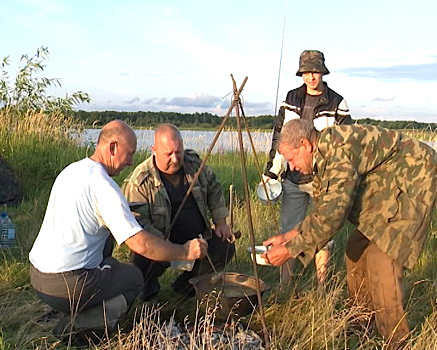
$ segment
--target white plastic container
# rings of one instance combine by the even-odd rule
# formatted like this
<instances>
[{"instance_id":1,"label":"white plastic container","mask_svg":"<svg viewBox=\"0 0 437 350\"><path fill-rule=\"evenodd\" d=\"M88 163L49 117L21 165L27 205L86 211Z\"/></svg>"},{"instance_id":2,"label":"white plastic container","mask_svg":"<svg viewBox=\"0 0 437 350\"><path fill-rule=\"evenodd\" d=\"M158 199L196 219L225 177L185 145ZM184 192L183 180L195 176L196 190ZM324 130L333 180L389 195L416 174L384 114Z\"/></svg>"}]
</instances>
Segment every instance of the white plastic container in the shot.
<instances>
[{"instance_id":1,"label":"white plastic container","mask_svg":"<svg viewBox=\"0 0 437 350\"><path fill-rule=\"evenodd\" d=\"M193 268L195 261L196 260L173 260L175 261L170 261L170 267L180 270L187 271L191 271Z\"/></svg>"},{"instance_id":2,"label":"white plastic container","mask_svg":"<svg viewBox=\"0 0 437 350\"><path fill-rule=\"evenodd\" d=\"M260 200L263 204L268 204L268 199L273 204L277 203L281 197L282 191L282 187L281 182L277 181L279 180L269 179L265 184L265 189L263 183L260 183L257 188L257 195ZM267 191L267 196L266 193L266 189Z\"/></svg>"},{"instance_id":3,"label":"white plastic container","mask_svg":"<svg viewBox=\"0 0 437 350\"><path fill-rule=\"evenodd\" d=\"M260 246L255 246L255 260L258 265L262 265L271 266L271 264L265 258L261 257L261 255L268 251L269 247L264 246L262 245L258 245ZM248 247L247 250L250 253L252 253L252 247ZM251 254L252 258L253 260L253 254Z\"/></svg>"}]
</instances>

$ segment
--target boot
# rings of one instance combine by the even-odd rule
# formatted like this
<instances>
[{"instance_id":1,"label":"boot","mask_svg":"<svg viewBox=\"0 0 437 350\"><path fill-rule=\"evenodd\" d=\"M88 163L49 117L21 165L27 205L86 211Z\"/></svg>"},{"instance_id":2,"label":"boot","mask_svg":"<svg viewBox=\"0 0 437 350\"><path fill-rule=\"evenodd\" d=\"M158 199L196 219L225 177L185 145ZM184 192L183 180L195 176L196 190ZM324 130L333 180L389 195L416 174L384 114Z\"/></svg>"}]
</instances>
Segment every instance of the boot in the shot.
<instances>
[{"instance_id":1,"label":"boot","mask_svg":"<svg viewBox=\"0 0 437 350\"><path fill-rule=\"evenodd\" d=\"M127 309L127 302L123 295L121 294L111 299L103 302L103 306L99 305L83 311L77 315L74 321L74 329L78 331L85 329L96 330L106 329L110 332L116 330L119 318Z\"/></svg>"},{"instance_id":2,"label":"boot","mask_svg":"<svg viewBox=\"0 0 437 350\"><path fill-rule=\"evenodd\" d=\"M77 335L81 338L91 338L101 340L105 334L110 334L117 329L118 321L119 319L127 309L127 302L124 296L121 294L107 301L104 301L102 305L98 305L80 312L77 316L67 315L60 320L54 331L55 336L61 338L73 334Z\"/></svg>"}]
</instances>

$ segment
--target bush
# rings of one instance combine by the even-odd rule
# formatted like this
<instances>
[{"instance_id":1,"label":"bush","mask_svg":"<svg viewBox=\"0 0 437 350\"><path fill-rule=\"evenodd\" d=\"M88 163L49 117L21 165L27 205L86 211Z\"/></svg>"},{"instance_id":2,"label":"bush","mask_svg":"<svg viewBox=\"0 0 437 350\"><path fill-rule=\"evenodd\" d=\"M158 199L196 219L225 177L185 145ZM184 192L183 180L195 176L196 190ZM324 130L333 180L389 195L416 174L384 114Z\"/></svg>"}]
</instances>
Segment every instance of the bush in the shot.
<instances>
[{"instance_id":1,"label":"bush","mask_svg":"<svg viewBox=\"0 0 437 350\"><path fill-rule=\"evenodd\" d=\"M7 109L7 110L22 113L26 113L30 111L36 112L45 111L49 113L58 113L69 114L73 112L73 107L85 102L90 102L90 97L86 92L78 91L64 97L57 97L47 94L47 89L51 87L61 87L61 81L57 78L52 78L40 77L36 74L43 71L45 67L44 63L48 58L49 52L47 47L39 47L34 56L30 57L26 54L22 55L18 69L13 82L10 81L9 74L6 68L10 65L9 56L4 57L0 65L0 107Z\"/></svg>"}]
</instances>

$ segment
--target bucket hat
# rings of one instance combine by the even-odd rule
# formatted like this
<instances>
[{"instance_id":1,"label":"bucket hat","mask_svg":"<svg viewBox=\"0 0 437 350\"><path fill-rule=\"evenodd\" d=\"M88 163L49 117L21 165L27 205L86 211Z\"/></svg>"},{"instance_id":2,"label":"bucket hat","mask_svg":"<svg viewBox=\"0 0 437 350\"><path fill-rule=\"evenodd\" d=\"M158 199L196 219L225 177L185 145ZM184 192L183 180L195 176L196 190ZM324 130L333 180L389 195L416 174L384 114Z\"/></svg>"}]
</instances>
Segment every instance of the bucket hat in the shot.
<instances>
[{"instance_id":1,"label":"bucket hat","mask_svg":"<svg viewBox=\"0 0 437 350\"><path fill-rule=\"evenodd\" d=\"M324 75L329 74L329 71L325 65L325 61L323 53L317 50L306 50L301 53L299 63L299 69L296 74L298 76L302 76L303 73L310 72L322 73Z\"/></svg>"}]
</instances>

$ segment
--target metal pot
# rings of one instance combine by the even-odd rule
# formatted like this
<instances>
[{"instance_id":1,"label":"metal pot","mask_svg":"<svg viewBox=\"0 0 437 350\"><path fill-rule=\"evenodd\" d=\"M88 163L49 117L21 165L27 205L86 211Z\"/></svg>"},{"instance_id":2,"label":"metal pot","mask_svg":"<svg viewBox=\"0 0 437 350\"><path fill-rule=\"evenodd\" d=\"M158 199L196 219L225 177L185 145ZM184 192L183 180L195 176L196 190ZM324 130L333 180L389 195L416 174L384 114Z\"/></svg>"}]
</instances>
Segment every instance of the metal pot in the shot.
<instances>
[{"instance_id":1,"label":"metal pot","mask_svg":"<svg viewBox=\"0 0 437 350\"><path fill-rule=\"evenodd\" d=\"M281 182L278 181L278 180L270 179L265 183L266 188L261 182L258 186L256 192L258 197L263 204L268 204L268 200L270 200L271 204L274 204L278 202L281 197L282 191L282 187Z\"/></svg>"},{"instance_id":2,"label":"metal pot","mask_svg":"<svg viewBox=\"0 0 437 350\"><path fill-rule=\"evenodd\" d=\"M258 304L258 300L256 292L256 278L251 276L237 273L213 273L188 280L194 287L197 299L201 300L205 298L210 298L208 303L210 306L213 299L213 304L216 309L216 317L226 321L229 317L234 318L245 316L251 313ZM268 291L271 287L259 279L261 293Z\"/></svg>"}]
</instances>

